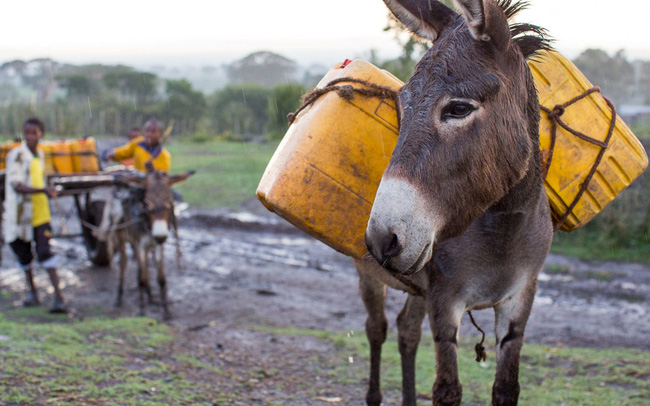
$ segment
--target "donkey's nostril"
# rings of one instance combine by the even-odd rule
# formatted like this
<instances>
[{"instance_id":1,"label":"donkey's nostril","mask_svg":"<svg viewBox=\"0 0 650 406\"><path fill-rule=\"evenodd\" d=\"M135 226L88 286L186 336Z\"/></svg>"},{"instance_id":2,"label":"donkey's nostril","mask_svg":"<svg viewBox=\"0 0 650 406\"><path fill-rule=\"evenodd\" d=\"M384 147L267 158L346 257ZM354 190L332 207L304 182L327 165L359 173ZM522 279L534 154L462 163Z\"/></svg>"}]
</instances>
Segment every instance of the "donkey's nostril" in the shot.
<instances>
[{"instance_id":1,"label":"donkey's nostril","mask_svg":"<svg viewBox=\"0 0 650 406\"><path fill-rule=\"evenodd\" d=\"M368 249L379 263L382 264L394 257L400 254L403 248L400 243L399 238L397 235L391 232L387 232L380 235L371 236L367 232L365 238Z\"/></svg>"},{"instance_id":2,"label":"donkey's nostril","mask_svg":"<svg viewBox=\"0 0 650 406\"><path fill-rule=\"evenodd\" d=\"M402 248L401 244L399 243L399 239L397 235L393 233L389 233L383 237L383 241L380 242L381 245L380 248L387 259L397 256L401 252Z\"/></svg>"},{"instance_id":3,"label":"donkey's nostril","mask_svg":"<svg viewBox=\"0 0 650 406\"><path fill-rule=\"evenodd\" d=\"M161 236L155 236L154 238L157 243L160 244L164 243L166 240L167 236L163 236L165 235Z\"/></svg>"}]
</instances>

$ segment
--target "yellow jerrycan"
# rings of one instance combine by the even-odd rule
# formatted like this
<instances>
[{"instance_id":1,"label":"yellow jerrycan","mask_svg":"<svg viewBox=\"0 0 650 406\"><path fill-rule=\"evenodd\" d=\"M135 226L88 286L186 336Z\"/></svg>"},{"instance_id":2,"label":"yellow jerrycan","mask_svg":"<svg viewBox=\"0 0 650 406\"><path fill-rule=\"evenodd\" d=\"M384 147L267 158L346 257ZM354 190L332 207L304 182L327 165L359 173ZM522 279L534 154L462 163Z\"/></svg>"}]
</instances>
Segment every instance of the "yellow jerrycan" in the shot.
<instances>
[{"instance_id":1,"label":"yellow jerrycan","mask_svg":"<svg viewBox=\"0 0 650 406\"><path fill-rule=\"evenodd\" d=\"M350 86L360 90L373 87L353 82L335 82L343 78L358 79L398 91L403 83L389 73L361 60L336 65L317 85L315 98L309 102L310 95L305 97L307 107L296 115L293 122L269 163L258 187L257 195L264 205L299 228L345 254L359 258L366 253L364 235L372 204L380 181L397 141L398 127L394 102L389 98L359 95L351 97L339 87ZM591 85L573 64L556 52L546 52L537 61L529 63L539 92L541 108L540 145L546 170L545 185L554 221L562 230L571 231L585 224L645 170L649 163L643 147L619 117L612 121L612 107Z\"/></svg>"},{"instance_id":2,"label":"yellow jerrycan","mask_svg":"<svg viewBox=\"0 0 650 406\"><path fill-rule=\"evenodd\" d=\"M366 252L364 234L378 185L397 141L398 127L394 102L391 98L366 97L358 91L378 91L374 85L385 87L384 93L397 90L404 84L391 74L361 60L335 65L317 85L316 91L324 92L296 116L269 163L257 189L257 196L266 207L304 231L317 238L344 254L359 258ZM345 78L362 82L338 81Z\"/></svg>"},{"instance_id":3,"label":"yellow jerrycan","mask_svg":"<svg viewBox=\"0 0 650 406\"><path fill-rule=\"evenodd\" d=\"M2 170L6 169L6 158L8 153L13 149L21 145L21 141L7 141L0 146L0 170Z\"/></svg>"},{"instance_id":4,"label":"yellow jerrycan","mask_svg":"<svg viewBox=\"0 0 650 406\"><path fill-rule=\"evenodd\" d=\"M71 153L71 144L67 141L62 140L58 141L51 142L52 169L54 169L54 173L73 173L74 171L73 163Z\"/></svg>"},{"instance_id":5,"label":"yellow jerrycan","mask_svg":"<svg viewBox=\"0 0 650 406\"><path fill-rule=\"evenodd\" d=\"M87 137L71 141L71 148L73 168L74 172L87 173L95 173L99 171L99 165L96 153L95 141L93 137Z\"/></svg>"},{"instance_id":6,"label":"yellow jerrycan","mask_svg":"<svg viewBox=\"0 0 650 406\"><path fill-rule=\"evenodd\" d=\"M546 172L545 185L556 226L565 231L572 231L587 223L647 168L648 160L644 147L615 112L614 106L600 94L574 64L557 52L545 52L536 60L529 63L538 93L541 111L540 132L540 146L542 150Z\"/></svg>"},{"instance_id":7,"label":"yellow jerrycan","mask_svg":"<svg viewBox=\"0 0 650 406\"><path fill-rule=\"evenodd\" d=\"M52 148L53 142L47 142L41 141L37 147L42 150L44 154L45 162L45 167L44 169L46 174L56 173L54 166L52 152Z\"/></svg>"}]
</instances>

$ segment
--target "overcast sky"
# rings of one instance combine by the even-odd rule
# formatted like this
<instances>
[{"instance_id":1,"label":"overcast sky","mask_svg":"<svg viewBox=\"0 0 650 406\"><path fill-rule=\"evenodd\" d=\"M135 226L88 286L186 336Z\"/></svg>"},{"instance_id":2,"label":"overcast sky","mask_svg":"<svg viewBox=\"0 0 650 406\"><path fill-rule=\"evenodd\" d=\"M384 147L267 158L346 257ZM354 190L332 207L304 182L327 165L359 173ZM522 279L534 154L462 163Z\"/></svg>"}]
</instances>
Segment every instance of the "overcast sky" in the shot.
<instances>
[{"instance_id":1,"label":"overcast sky","mask_svg":"<svg viewBox=\"0 0 650 406\"><path fill-rule=\"evenodd\" d=\"M377 49L381 55L393 55L398 51L389 34L381 32L386 22L387 9L381 0L244 0L185 0L181 1L119 0L97 2L77 0L2 0L0 23L0 61L46 57L74 63L100 62L145 65L222 64L258 50L271 50L293 58L304 64L318 61L328 65L346 57L358 57L371 48ZM650 32L648 21L650 2L643 0L531 0L532 6L517 20L536 23L547 28L556 39L556 48L571 57L587 47L599 47L610 51L625 48L630 58L650 59Z\"/></svg>"}]
</instances>

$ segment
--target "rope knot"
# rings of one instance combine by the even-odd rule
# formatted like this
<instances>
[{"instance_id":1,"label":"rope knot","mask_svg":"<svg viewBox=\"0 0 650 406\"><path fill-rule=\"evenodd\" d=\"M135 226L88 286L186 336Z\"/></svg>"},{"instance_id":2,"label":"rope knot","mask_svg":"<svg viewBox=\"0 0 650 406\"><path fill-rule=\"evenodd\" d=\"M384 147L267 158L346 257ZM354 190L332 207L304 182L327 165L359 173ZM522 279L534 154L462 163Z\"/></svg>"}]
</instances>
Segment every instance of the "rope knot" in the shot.
<instances>
[{"instance_id":1,"label":"rope knot","mask_svg":"<svg viewBox=\"0 0 650 406\"><path fill-rule=\"evenodd\" d=\"M561 116L565 113L565 109L564 107L560 105L556 105L553 109L549 114L549 118L554 119Z\"/></svg>"},{"instance_id":2,"label":"rope knot","mask_svg":"<svg viewBox=\"0 0 650 406\"><path fill-rule=\"evenodd\" d=\"M485 349L485 348L481 343L477 343L475 346L476 357L475 360L477 362L486 361L486 357L487 355Z\"/></svg>"},{"instance_id":3,"label":"rope knot","mask_svg":"<svg viewBox=\"0 0 650 406\"><path fill-rule=\"evenodd\" d=\"M345 85L340 87L337 90L337 94L343 99L349 102L349 101L353 100L354 96L354 87L351 85Z\"/></svg>"},{"instance_id":4,"label":"rope knot","mask_svg":"<svg viewBox=\"0 0 650 406\"><path fill-rule=\"evenodd\" d=\"M482 337L480 342L475 345L475 349L476 355L475 361L478 362L485 361L487 356L483 343L485 339L485 333L478 325L475 321L471 312L472 311L468 311L468 314L473 325L482 333Z\"/></svg>"}]
</instances>

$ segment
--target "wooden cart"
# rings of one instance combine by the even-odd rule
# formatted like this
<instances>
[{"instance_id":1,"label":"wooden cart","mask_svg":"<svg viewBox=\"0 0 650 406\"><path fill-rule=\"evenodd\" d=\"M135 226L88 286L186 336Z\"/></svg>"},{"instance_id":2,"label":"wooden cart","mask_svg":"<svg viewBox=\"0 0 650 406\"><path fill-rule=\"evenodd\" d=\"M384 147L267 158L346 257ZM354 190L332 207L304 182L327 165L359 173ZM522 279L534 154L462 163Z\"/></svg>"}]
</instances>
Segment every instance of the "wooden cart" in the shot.
<instances>
[{"instance_id":1,"label":"wooden cart","mask_svg":"<svg viewBox=\"0 0 650 406\"><path fill-rule=\"evenodd\" d=\"M94 265L105 266L109 264L106 242L98 241L94 234L93 230L100 225L105 203L99 190L103 188L112 187L116 184L116 177L125 172L112 171L93 174L56 174L48 175L48 184L56 187L59 192L57 197L50 200L53 207L53 225L55 229L54 238L71 238L81 236L89 259ZM2 204L4 201L5 179L5 172L0 170L0 197ZM69 232L65 224L71 221L79 222L76 227L69 227L77 230ZM72 202L65 197L72 197ZM3 246L5 241L0 241Z\"/></svg>"}]
</instances>

